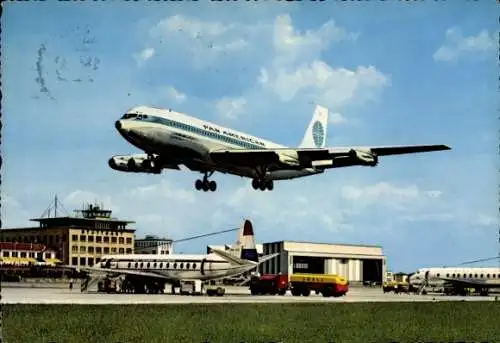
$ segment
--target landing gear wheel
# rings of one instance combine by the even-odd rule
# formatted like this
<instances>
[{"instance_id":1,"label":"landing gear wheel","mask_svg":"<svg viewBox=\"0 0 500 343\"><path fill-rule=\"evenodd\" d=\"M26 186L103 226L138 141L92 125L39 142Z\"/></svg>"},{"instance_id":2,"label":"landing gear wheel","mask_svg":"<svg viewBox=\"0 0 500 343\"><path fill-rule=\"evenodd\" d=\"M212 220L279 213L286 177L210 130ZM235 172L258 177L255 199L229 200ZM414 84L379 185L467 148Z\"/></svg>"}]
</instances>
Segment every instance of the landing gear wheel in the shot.
<instances>
[{"instance_id":1,"label":"landing gear wheel","mask_svg":"<svg viewBox=\"0 0 500 343\"><path fill-rule=\"evenodd\" d=\"M209 177L208 173L205 173L205 175L202 180L198 179L195 183L195 187L198 191L202 190L206 192L208 191L212 191L212 192L216 191L217 187L217 183L214 181L209 181L208 178ZM212 172L211 171L210 175L214 173Z\"/></svg>"},{"instance_id":2,"label":"landing gear wheel","mask_svg":"<svg viewBox=\"0 0 500 343\"><path fill-rule=\"evenodd\" d=\"M271 191L272 189L273 191L274 185L273 180L260 180L256 178L252 180L252 185L253 189L258 190L265 191L266 189Z\"/></svg>"},{"instance_id":3,"label":"landing gear wheel","mask_svg":"<svg viewBox=\"0 0 500 343\"><path fill-rule=\"evenodd\" d=\"M203 187L203 183L202 180L198 179L197 181L196 179L195 186L196 190L200 191Z\"/></svg>"},{"instance_id":4,"label":"landing gear wheel","mask_svg":"<svg viewBox=\"0 0 500 343\"><path fill-rule=\"evenodd\" d=\"M272 191L274 187L274 182L272 180L268 180L266 183L266 186L267 190Z\"/></svg>"},{"instance_id":5,"label":"landing gear wheel","mask_svg":"<svg viewBox=\"0 0 500 343\"><path fill-rule=\"evenodd\" d=\"M208 183L209 185L210 192L211 191L213 192L216 191L217 187L217 185L215 181L211 181Z\"/></svg>"}]
</instances>

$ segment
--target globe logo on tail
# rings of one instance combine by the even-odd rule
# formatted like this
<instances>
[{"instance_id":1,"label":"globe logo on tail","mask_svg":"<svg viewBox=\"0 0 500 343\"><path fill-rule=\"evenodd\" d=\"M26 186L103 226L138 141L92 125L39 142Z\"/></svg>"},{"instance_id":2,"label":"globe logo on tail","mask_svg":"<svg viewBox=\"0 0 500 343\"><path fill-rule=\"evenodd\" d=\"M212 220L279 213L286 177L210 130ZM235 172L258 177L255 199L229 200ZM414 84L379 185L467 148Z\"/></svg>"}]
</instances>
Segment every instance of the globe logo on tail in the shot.
<instances>
[{"instance_id":1,"label":"globe logo on tail","mask_svg":"<svg viewBox=\"0 0 500 343\"><path fill-rule=\"evenodd\" d=\"M319 148L322 146L324 139L324 129L323 125L320 121L316 121L313 125L312 130L312 134L314 143L317 148Z\"/></svg>"}]
</instances>

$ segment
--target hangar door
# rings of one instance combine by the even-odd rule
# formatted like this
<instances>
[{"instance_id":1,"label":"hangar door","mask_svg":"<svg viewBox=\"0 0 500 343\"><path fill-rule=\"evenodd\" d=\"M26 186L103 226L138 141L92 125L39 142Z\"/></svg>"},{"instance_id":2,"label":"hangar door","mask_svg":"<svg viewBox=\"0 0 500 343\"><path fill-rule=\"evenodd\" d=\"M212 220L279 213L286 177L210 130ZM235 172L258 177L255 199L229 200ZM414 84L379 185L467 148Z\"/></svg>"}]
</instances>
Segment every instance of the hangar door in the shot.
<instances>
[{"instance_id":1,"label":"hangar door","mask_svg":"<svg viewBox=\"0 0 500 343\"><path fill-rule=\"evenodd\" d=\"M319 257L295 256L293 256L292 259L293 273L299 273L320 274L324 274L325 269L324 262L325 258Z\"/></svg>"},{"instance_id":2,"label":"hangar door","mask_svg":"<svg viewBox=\"0 0 500 343\"><path fill-rule=\"evenodd\" d=\"M363 260L363 281L368 282L373 282L382 283L383 280L382 269L383 260L379 259L367 259Z\"/></svg>"}]
</instances>

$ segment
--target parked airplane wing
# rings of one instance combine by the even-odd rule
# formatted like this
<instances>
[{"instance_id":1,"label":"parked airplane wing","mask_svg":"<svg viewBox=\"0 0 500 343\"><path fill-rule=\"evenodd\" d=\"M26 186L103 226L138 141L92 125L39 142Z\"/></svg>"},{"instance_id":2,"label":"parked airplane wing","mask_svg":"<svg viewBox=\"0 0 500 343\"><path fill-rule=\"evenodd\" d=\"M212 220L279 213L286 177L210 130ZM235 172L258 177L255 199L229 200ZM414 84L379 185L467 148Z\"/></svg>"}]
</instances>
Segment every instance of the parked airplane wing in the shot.
<instances>
[{"instance_id":1,"label":"parked airplane wing","mask_svg":"<svg viewBox=\"0 0 500 343\"><path fill-rule=\"evenodd\" d=\"M272 254L271 254L260 257L259 258L258 264L260 264L277 256L281 254L279 253L274 253Z\"/></svg>"},{"instance_id":2,"label":"parked airplane wing","mask_svg":"<svg viewBox=\"0 0 500 343\"><path fill-rule=\"evenodd\" d=\"M488 280L466 279L462 279L444 278L440 278L443 280L452 284L454 284L458 286L467 287L471 287L492 288L499 288L500 286L500 282L493 282L493 280Z\"/></svg>"},{"instance_id":3,"label":"parked airplane wing","mask_svg":"<svg viewBox=\"0 0 500 343\"><path fill-rule=\"evenodd\" d=\"M452 149L445 145L416 145L413 146L353 147L315 148L289 148L267 149L241 149L219 150L211 152L210 156L213 161L217 163L227 164L250 167L263 166L281 166L286 165L301 168L314 166L314 162L319 161L332 161L331 165L325 164L324 167L346 166L358 163L346 163L346 159L350 159L354 162L359 161L359 164L363 164L363 162L376 164L377 156L384 156L417 153L447 150ZM339 166L334 161L339 159Z\"/></svg>"},{"instance_id":4,"label":"parked airplane wing","mask_svg":"<svg viewBox=\"0 0 500 343\"><path fill-rule=\"evenodd\" d=\"M109 274L114 274L121 275L126 274L131 275L148 277L166 279L170 279L162 275L154 273L135 270L122 269L110 268L104 268L82 267L78 268L83 271L90 272ZM68 267L75 268L74 266L70 266Z\"/></svg>"},{"instance_id":5,"label":"parked airplane wing","mask_svg":"<svg viewBox=\"0 0 500 343\"><path fill-rule=\"evenodd\" d=\"M252 264L259 265L262 263L279 255L281 253L276 253L263 256L264 257L259 257L259 261L257 262L241 259L225 251L218 250L216 249L212 249L212 251L229 262L233 264L239 265Z\"/></svg>"},{"instance_id":6,"label":"parked airplane wing","mask_svg":"<svg viewBox=\"0 0 500 343\"><path fill-rule=\"evenodd\" d=\"M213 252L221 257L230 263L234 265L239 265L258 264L256 263L248 260L244 260L229 253L228 252L216 249L212 249L212 253Z\"/></svg>"}]
</instances>

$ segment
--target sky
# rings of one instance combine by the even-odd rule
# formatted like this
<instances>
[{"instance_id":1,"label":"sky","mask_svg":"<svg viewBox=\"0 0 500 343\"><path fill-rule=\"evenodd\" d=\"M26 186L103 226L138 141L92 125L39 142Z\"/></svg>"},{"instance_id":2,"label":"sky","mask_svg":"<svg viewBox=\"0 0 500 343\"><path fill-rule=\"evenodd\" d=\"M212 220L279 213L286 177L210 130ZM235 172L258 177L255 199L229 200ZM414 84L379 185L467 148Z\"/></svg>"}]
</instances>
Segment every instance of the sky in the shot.
<instances>
[{"instance_id":1,"label":"sky","mask_svg":"<svg viewBox=\"0 0 500 343\"><path fill-rule=\"evenodd\" d=\"M70 214L85 202L102 202L118 218L134 220L138 238L150 233L175 239L240 226L247 217L253 222L258 242L285 240L382 245L390 270L411 272L421 267L451 265L499 254L497 154L498 19L494 2L320 2L139 2L116 1L80 3L47 1L3 4L2 27L2 223L4 228L34 225L28 219L40 216L56 195ZM377 168L355 167L331 170L323 174L297 180L276 182L274 192L253 191L250 180L216 173L211 177L218 182L217 192L198 192L193 188L199 173L168 170L159 175L123 173L109 169L107 162L111 156L141 152L123 140L114 128L114 122L130 108L139 105L166 107L285 145L298 146L317 103L330 109L327 146L445 144L453 148L449 151L381 158ZM207 244L232 244L236 239L235 231L223 235L177 244L175 252L203 252Z\"/></svg>"}]
</instances>

